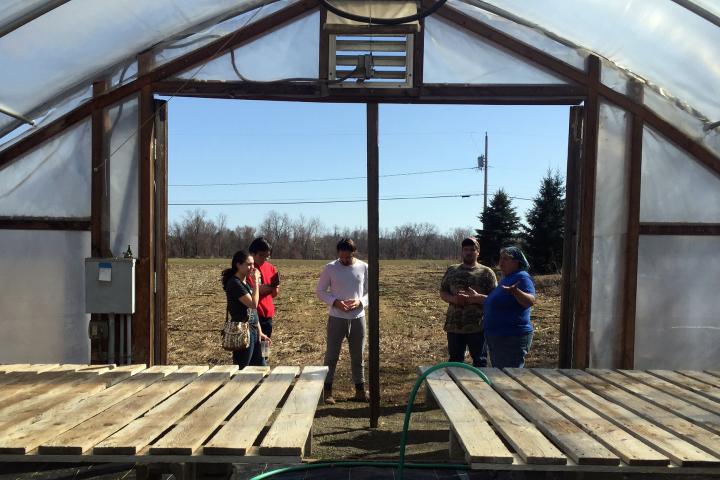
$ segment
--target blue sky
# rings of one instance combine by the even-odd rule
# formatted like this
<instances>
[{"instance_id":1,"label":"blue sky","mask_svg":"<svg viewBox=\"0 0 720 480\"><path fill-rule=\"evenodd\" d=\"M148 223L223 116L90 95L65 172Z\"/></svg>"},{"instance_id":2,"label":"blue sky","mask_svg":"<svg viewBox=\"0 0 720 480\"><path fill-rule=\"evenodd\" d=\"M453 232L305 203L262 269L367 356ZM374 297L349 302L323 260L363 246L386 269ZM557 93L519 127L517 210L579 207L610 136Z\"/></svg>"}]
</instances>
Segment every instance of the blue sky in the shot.
<instances>
[{"instance_id":1,"label":"blue sky","mask_svg":"<svg viewBox=\"0 0 720 480\"><path fill-rule=\"evenodd\" d=\"M201 208L211 219L226 213L229 226L244 225L258 226L270 210L292 217L318 217L326 227L366 227L366 202L345 203L278 205L171 205L177 203L288 202L336 200L364 200L366 196L366 179L287 183L264 185L257 183L366 176L365 104L324 104L173 98L169 103L169 222L180 221L188 210ZM479 194L468 198L445 198L380 201L380 228L386 230L405 223L432 222L442 234L456 227L479 227L478 215L482 207L483 175L478 170L468 170L381 178L385 175L475 167L484 147L484 131L489 135L489 193L503 187L511 196L529 198L536 194L541 179L549 168L558 169L564 177L566 167L568 106L380 105L380 197ZM531 201L516 199L514 204L522 217L531 205ZM192 187L179 185L233 183L238 185Z\"/></svg>"}]
</instances>

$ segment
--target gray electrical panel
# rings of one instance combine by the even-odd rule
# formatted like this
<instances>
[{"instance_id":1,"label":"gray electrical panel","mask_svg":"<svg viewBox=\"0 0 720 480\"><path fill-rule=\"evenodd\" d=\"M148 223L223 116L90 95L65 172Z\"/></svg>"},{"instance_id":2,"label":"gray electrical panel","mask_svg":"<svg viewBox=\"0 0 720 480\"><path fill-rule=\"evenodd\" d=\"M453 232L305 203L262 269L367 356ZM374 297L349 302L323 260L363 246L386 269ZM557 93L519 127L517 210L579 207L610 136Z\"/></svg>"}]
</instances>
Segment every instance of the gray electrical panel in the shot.
<instances>
[{"instance_id":1,"label":"gray electrical panel","mask_svg":"<svg viewBox=\"0 0 720 480\"><path fill-rule=\"evenodd\" d=\"M85 258L86 313L97 313L133 314L135 310L135 258Z\"/></svg>"}]
</instances>

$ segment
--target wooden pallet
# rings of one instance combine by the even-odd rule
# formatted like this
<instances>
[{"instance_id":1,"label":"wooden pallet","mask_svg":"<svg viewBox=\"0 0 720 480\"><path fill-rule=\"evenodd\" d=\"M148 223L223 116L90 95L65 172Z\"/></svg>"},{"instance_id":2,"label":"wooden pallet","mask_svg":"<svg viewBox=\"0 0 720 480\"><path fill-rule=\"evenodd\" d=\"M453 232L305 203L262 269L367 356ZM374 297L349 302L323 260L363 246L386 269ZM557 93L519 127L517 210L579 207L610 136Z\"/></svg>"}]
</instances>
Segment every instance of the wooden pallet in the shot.
<instances>
[{"instance_id":1,"label":"wooden pallet","mask_svg":"<svg viewBox=\"0 0 720 480\"><path fill-rule=\"evenodd\" d=\"M321 395L327 367L248 367L240 371L234 366L158 366L147 368L135 365L119 367L0 365L0 398L11 399L0 404L0 462L126 462L142 464L229 463L298 463L311 452L313 418Z\"/></svg>"},{"instance_id":2,"label":"wooden pallet","mask_svg":"<svg viewBox=\"0 0 720 480\"><path fill-rule=\"evenodd\" d=\"M560 471L720 474L720 378L716 372L661 371L517 369L481 369L493 383L489 385L468 369L452 368L433 372L426 378L426 393L430 405L435 404L444 411L449 421L451 456L463 456L473 469Z\"/></svg>"}]
</instances>

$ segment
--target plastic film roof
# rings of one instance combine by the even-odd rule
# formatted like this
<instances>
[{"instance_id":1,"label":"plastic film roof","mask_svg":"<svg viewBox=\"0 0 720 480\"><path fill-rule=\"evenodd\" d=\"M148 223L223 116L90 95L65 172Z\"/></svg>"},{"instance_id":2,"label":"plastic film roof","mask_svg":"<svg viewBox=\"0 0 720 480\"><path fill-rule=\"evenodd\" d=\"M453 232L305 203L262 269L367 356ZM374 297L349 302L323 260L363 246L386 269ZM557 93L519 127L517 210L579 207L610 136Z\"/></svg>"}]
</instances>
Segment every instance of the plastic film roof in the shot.
<instances>
[{"instance_id":1,"label":"plastic film roof","mask_svg":"<svg viewBox=\"0 0 720 480\"><path fill-rule=\"evenodd\" d=\"M695 139L706 144L707 127L720 119L720 61L720 19L720 4L714 0L542 0L448 0L449 5L540 49L573 66L580 67L589 53L594 53L644 82L667 101L672 109L692 113L694 125L683 130L692 132ZM175 52L164 55L162 46L211 32L215 25L242 25L245 20L232 22L232 18L259 9L260 15L250 14L250 20L271 14L293 1L253 0L44 0L7 0L0 11L0 32L14 28L0 38L0 107L34 119L41 117L70 94L86 87L94 80L121 72L143 51L153 48L159 61L173 57ZM0 112L0 137L21 124L15 119ZM185 53L206 44L207 40L190 43L178 51Z\"/></svg>"}]
</instances>

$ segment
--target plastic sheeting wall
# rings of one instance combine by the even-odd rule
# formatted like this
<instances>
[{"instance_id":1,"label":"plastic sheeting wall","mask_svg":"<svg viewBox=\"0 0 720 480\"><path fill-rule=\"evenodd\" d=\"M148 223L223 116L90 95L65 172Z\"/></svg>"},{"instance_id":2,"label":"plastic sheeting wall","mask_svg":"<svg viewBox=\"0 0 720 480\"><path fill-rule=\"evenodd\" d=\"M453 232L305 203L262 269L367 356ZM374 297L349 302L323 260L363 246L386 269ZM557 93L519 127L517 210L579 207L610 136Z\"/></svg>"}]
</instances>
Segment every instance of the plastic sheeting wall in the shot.
<instances>
[{"instance_id":1,"label":"plastic sheeting wall","mask_svg":"<svg viewBox=\"0 0 720 480\"><path fill-rule=\"evenodd\" d=\"M91 145L90 122L86 121L44 143L26 155L11 163L0 171L0 216L58 217L89 218L91 210Z\"/></svg>"},{"instance_id":2,"label":"plastic sheeting wall","mask_svg":"<svg viewBox=\"0 0 720 480\"><path fill-rule=\"evenodd\" d=\"M637 298L635 337L635 369L696 369L717 368L720 363L720 315L714 300L720 291L720 237L681 236L640 236L639 248Z\"/></svg>"},{"instance_id":3,"label":"plastic sheeting wall","mask_svg":"<svg viewBox=\"0 0 720 480\"><path fill-rule=\"evenodd\" d=\"M623 305L624 265L628 217L629 135L629 118L627 112L601 102L597 163L594 224L590 334L590 366L596 368L611 368L619 366L621 357Z\"/></svg>"},{"instance_id":4,"label":"plastic sheeting wall","mask_svg":"<svg viewBox=\"0 0 720 480\"><path fill-rule=\"evenodd\" d=\"M687 155L650 128L645 128L643 135L642 179L640 220L644 222L701 222L720 223L720 177L714 172Z\"/></svg>"},{"instance_id":5,"label":"plastic sheeting wall","mask_svg":"<svg viewBox=\"0 0 720 480\"><path fill-rule=\"evenodd\" d=\"M224 81L239 81L245 79L251 81L270 81L294 78L307 78L314 79L318 78L319 46L317 39L320 26L320 13L313 13L259 38L234 50L235 66L243 78L240 78L234 70L230 53L224 55L205 64L201 67L196 67L179 75L181 79Z\"/></svg>"},{"instance_id":6,"label":"plastic sheeting wall","mask_svg":"<svg viewBox=\"0 0 720 480\"><path fill-rule=\"evenodd\" d=\"M566 84L564 80L533 66L522 59L467 31L459 28L456 24L431 16L425 19L425 29L423 79L425 83L500 84Z\"/></svg>"},{"instance_id":7,"label":"plastic sheeting wall","mask_svg":"<svg viewBox=\"0 0 720 480\"><path fill-rule=\"evenodd\" d=\"M90 344L87 332L89 317L84 311L84 258L90 256L90 232L0 230L0 307L2 322L2 337L0 341L0 363L90 363Z\"/></svg>"},{"instance_id":8,"label":"plastic sheeting wall","mask_svg":"<svg viewBox=\"0 0 720 480\"><path fill-rule=\"evenodd\" d=\"M130 245L134 253L138 253L139 207L139 161L138 138L138 98L134 98L109 109L109 114L111 122L110 142L109 177L110 247L113 255L118 256Z\"/></svg>"},{"instance_id":9,"label":"plastic sheeting wall","mask_svg":"<svg viewBox=\"0 0 720 480\"><path fill-rule=\"evenodd\" d=\"M191 27L242 9L243 5L253 4L250 0L118 0L107 2L98 2L94 0L75 0L64 4L18 29L0 38L0 69L3 73L3 82L0 94L0 103L20 113L32 112L39 106L56 97L58 93L72 88L85 81L93 79L113 66L160 42L184 33ZM0 129L15 121L11 118L0 114Z\"/></svg>"}]
</instances>

